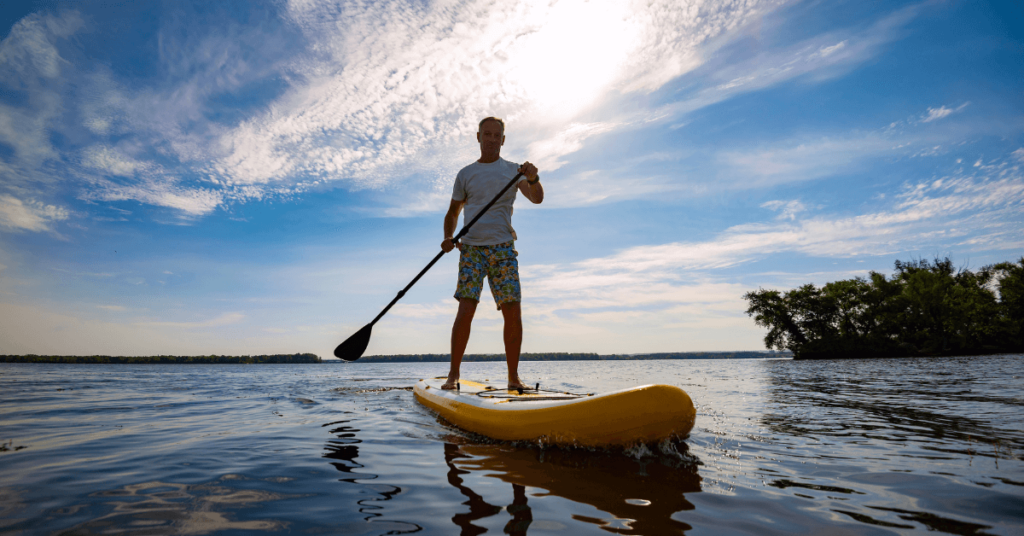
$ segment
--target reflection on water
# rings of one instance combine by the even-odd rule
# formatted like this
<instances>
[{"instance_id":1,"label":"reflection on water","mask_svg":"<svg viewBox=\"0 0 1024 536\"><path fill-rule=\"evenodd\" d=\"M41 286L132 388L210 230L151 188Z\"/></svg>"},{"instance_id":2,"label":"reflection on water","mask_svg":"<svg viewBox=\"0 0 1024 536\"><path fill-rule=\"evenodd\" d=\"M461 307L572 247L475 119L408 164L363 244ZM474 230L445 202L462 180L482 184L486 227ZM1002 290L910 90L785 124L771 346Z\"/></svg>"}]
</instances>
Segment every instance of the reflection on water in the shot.
<instances>
[{"instance_id":1,"label":"reflection on water","mask_svg":"<svg viewBox=\"0 0 1024 536\"><path fill-rule=\"evenodd\" d=\"M234 475L227 475L215 483L195 486L153 481L95 493L90 496L97 499L93 509L105 512L72 528L63 534L85 535L92 534L138 534L155 535L187 534L202 535L226 530L253 531L276 531L286 527L287 523L271 520L232 521L221 509L254 508L266 502L285 498L279 495L258 490L235 489L222 484L241 478ZM76 513L82 506L75 506L64 514Z\"/></svg>"},{"instance_id":2,"label":"reflection on water","mask_svg":"<svg viewBox=\"0 0 1024 536\"><path fill-rule=\"evenodd\" d=\"M471 457L461 452L458 445L448 443L444 444L444 458L449 470L447 476L448 483L460 491L468 500L462 504L469 507L469 513L456 513L452 518L452 522L460 528L462 536L474 536L484 533L488 530L471 522L495 515L506 510L513 518L504 526L504 532L514 536L525 535L532 520L532 512L528 505L524 486L517 484L512 484L514 498L513 503L504 508L490 504L483 497L464 485L463 479L459 476L470 472L456 468L455 462L456 458L469 458Z\"/></svg>"},{"instance_id":3,"label":"reflection on water","mask_svg":"<svg viewBox=\"0 0 1024 536\"><path fill-rule=\"evenodd\" d=\"M493 505L464 484L460 476L473 472L512 484L515 501L504 509L514 517L504 528L507 534L525 534L533 518L527 502L525 489L532 489L534 497L561 497L580 504L590 505L609 515L602 517L574 515L573 519L621 534L680 534L692 527L673 518L674 513L695 509L684 494L701 491L698 464L687 454L685 443L666 443L658 454L635 459L618 452L563 449L522 448L509 445L460 445L445 443L445 461L449 468L448 482L468 498L469 513L456 514L451 520L461 528L463 535L482 534L481 528L472 525L471 521L498 514L503 509Z\"/></svg>"},{"instance_id":4,"label":"reflection on water","mask_svg":"<svg viewBox=\"0 0 1024 536\"><path fill-rule=\"evenodd\" d=\"M323 457L333 461L329 463L345 475L340 481L361 486L370 496L358 499L359 512L366 522L373 523L373 527L381 534L402 534L422 531L422 527L414 523L387 521L382 520L384 506L377 502L391 500L402 491L402 487L371 482L378 476L365 471L355 471L366 468L355 460L359 455L359 440L356 435L361 430L349 425L350 419L325 424L323 427L332 427L330 433L335 436L327 442Z\"/></svg>"},{"instance_id":5,"label":"reflection on water","mask_svg":"<svg viewBox=\"0 0 1024 536\"><path fill-rule=\"evenodd\" d=\"M324 424L323 427L335 426L330 431L335 437L329 440L325 448L327 452L323 457L333 460L331 463L337 470L351 475L341 479L342 481L355 483L359 477L354 474L354 469L363 467L354 460L358 457L358 444L360 440L356 438L356 434L359 430L348 425L349 420L344 420ZM366 479L366 474L360 476ZM368 478L374 478L371 474Z\"/></svg>"}]
</instances>

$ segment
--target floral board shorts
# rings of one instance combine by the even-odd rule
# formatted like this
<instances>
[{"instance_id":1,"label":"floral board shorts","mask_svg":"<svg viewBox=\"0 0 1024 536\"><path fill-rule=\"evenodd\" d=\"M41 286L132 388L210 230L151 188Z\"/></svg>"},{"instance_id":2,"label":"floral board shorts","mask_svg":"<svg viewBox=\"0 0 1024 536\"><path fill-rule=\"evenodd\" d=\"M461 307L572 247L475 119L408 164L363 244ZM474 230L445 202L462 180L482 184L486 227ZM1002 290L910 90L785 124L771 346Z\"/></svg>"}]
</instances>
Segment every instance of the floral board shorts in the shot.
<instances>
[{"instance_id":1,"label":"floral board shorts","mask_svg":"<svg viewBox=\"0 0 1024 536\"><path fill-rule=\"evenodd\" d=\"M502 303L521 302L521 291L518 271L517 252L514 248L514 242L510 241L502 244L482 246L462 245L460 258L457 288L454 297L458 299L467 298L479 301L482 289L483 277L487 276L491 293L500 311Z\"/></svg>"}]
</instances>

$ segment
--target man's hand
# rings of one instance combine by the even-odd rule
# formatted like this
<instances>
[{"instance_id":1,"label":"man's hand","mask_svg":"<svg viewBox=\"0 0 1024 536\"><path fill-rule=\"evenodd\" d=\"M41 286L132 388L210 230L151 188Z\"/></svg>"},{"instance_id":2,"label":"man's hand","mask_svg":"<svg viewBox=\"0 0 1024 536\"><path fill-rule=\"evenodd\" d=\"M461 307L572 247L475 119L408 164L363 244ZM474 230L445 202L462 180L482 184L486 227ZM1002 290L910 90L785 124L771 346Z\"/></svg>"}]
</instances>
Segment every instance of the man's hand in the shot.
<instances>
[{"instance_id":1,"label":"man's hand","mask_svg":"<svg viewBox=\"0 0 1024 536\"><path fill-rule=\"evenodd\" d=\"M520 181L518 187L525 197L535 204L539 204L543 201L544 195L543 187L539 181L538 174L538 169L531 163L527 161L519 167L518 171L527 177L527 181Z\"/></svg>"},{"instance_id":2,"label":"man's hand","mask_svg":"<svg viewBox=\"0 0 1024 536\"><path fill-rule=\"evenodd\" d=\"M444 240L441 245L441 248L446 254L454 249L458 247L461 251L461 243L452 241L454 240L449 237Z\"/></svg>"},{"instance_id":3,"label":"man's hand","mask_svg":"<svg viewBox=\"0 0 1024 536\"><path fill-rule=\"evenodd\" d=\"M532 181L537 178L538 170L533 164L527 161L520 166L517 171L527 177L528 180Z\"/></svg>"},{"instance_id":4,"label":"man's hand","mask_svg":"<svg viewBox=\"0 0 1024 536\"><path fill-rule=\"evenodd\" d=\"M463 201L457 201L453 199L451 201L449 209L444 219L444 234L445 238L441 245L442 250L447 253L456 247L462 248L460 244L452 240L458 220L459 215L465 202Z\"/></svg>"}]
</instances>

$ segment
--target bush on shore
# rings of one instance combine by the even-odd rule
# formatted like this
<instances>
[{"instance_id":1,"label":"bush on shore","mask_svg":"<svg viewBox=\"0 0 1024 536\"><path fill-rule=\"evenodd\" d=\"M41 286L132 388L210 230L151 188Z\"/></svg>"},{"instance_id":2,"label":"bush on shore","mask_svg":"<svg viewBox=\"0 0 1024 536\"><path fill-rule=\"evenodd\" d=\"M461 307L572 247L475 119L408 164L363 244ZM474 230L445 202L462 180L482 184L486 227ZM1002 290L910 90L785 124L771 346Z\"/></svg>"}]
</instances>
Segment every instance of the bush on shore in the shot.
<instances>
[{"instance_id":1,"label":"bush on shore","mask_svg":"<svg viewBox=\"0 0 1024 536\"><path fill-rule=\"evenodd\" d=\"M775 290L758 289L743 296L750 303L746 312L758 325L769 329L765 339L766 347L792 351L796 359L960 355L1024 351L1024 259L984 267L975 272L965 269L956 270L949 258L895 263L895 271L891 277L872 271L869 276L828 283L820 288L810 283L784 293Z\"/></svg>"}]
</instances>

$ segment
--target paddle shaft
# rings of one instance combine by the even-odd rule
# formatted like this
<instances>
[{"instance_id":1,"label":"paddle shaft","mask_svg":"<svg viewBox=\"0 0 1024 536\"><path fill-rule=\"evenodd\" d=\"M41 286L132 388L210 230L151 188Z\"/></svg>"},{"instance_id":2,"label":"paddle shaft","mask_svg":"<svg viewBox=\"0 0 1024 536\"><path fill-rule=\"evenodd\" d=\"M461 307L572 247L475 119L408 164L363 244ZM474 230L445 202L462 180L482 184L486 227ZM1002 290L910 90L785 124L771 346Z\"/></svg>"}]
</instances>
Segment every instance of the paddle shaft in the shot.
<instances>
[{"instance_id":1,"label":"paddle shaft","mask_svg":"<svg viewBox=\"0 0 1024 536\"><path fill-rule=\"evenodd\" d=\"M437 261L447 253L442 249L412 280L406 287L399 291L397 295L367 326L372 326L389 311L392 306L403 297L406 293ZM454 244L465 235L468 231L483 215L492 206L497 202L499 198L507 192L510 188L516 184L523 174L521 172L516 174L514 178L468 223L451 239Z\"/></svg>"}]
</instances>

